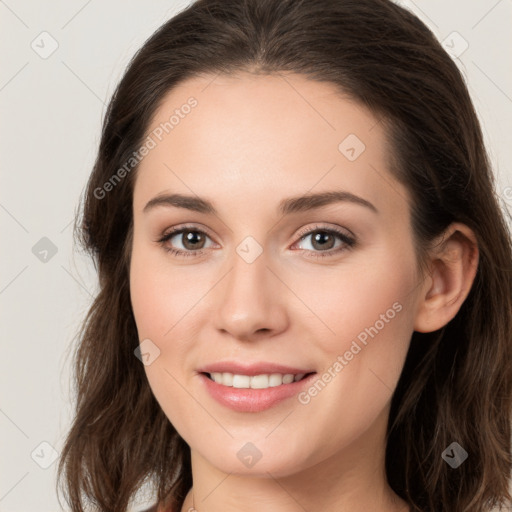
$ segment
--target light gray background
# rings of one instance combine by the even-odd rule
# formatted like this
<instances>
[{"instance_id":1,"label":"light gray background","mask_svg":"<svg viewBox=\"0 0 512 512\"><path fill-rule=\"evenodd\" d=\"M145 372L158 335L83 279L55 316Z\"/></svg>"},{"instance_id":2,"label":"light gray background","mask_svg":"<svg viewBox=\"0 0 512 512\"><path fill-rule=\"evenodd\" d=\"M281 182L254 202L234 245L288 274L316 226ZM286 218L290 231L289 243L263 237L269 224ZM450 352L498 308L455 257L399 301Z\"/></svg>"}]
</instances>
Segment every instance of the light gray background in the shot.
<instances>
[{"instance_id":1,"label":"light gray background","mask_svg":"<svg viewBox=\"0 0 512 512\"><path fill-rule=\"evenodd\" d=\"M70 359L69 350L78 327L97 288L93 266L83 255L73 249L72 222L77 203L92 167L99 140L101 119L107 103L131 56L157 27L187 5L189 1L54 0L50 2L0 0L1 61L0 66L1 152L0 225L2 235L0 277L0 307L2 334L0 421L1 443L0 462L0 512L20 512L61 510L54 491L57 461L42 469L51 462L52 448L59 453L71 420ZM443 40L459 52L468 46L455 60L463 71L482 123L497 179L497 191L503 199L503 206L512 206L512 69L510 63L512 40L512 0L405 0L400 3L411 9ZM57 247L57 253L42 262L31 250L45 236ZM52 38L59 46L50 56L43 54L51 49ZM44 30L52 36L40 35Z\"/></svg>"}]
</instances>

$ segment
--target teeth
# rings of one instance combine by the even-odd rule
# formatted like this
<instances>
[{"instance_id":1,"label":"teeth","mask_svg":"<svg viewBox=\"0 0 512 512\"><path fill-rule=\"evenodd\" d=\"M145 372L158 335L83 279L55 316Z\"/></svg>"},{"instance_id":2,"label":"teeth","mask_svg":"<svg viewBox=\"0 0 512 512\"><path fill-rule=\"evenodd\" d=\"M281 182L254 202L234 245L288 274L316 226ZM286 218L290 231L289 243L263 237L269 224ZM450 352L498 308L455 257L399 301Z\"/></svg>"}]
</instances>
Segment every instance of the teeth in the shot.
<instances>
[{"instance_id":1,"label":"teeth","mask_svg":"<svg viewBox=\"0 0 512 512\"><path fill-rule=\"evenodd\" d=\"M269 387L273 387L277 386L282 385L283 381L283 377L282 374L271 374L269 377Z\"/></svg>"},{"instance_id":2,"label":"teeth","mask_svg":"<svg viewBox=\"0 0 512 512\"><path fill-rule=\"evenodd\" d=\"M283 384L289 384L301 380L306 374L280 374L276 373L272 374L264 374L251 376L228 373L214 372L209 375L216 383L231 387L238 388L267 389L266 388L279 386Z\"/></svg>"},{"instance_id":3,"label":"teeth","mask_svg":"<svg viewBox=\"0 0 512 512\"><path fill-rule=\"evenodd\" d=\"M233 386L233 374L229 373L223 373L225 374L219 373L218 375L220 376L218 381L216 382L221 382L223 385L228 386Z\"/></svg>"},{"instance_id":4,"label":"teeth","mask_svg":"<svg viewBox=\"0 0 512 512\"><path fill-rule=\"evenodd\" d=\"M232 386L235 388L248 388L250 387L251 377L248 376L235 374L234 376L233 374L233 381Z\"/></svg>"},{"instance_id":5,"label":"teeth","mask_svg":"<svg viewBox=\"0 0 512 512\"><path fill-rule=\"evenodd\" d=\"M250 378L250 387L253 389L264 389L269 387L269 376L264 374L262 375L257 375Z\"/></svg>"}]
</instances>

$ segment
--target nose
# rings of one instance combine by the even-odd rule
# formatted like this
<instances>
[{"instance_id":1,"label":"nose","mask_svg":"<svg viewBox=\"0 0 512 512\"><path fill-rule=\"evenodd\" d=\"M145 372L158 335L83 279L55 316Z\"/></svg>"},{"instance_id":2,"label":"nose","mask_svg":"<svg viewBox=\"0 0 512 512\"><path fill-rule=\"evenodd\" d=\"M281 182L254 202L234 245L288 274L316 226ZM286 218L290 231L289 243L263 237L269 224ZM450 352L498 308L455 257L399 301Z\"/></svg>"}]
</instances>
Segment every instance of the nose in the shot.
<instances>
[{"instance_id":1,"label":"nose","mask_svg":"<svg viewBox=\"0 0 512 512\"><path fill-rule=\"evenodd\" d=\"M287 289L276 276L276 271L269 268L269 262L265 251L250 264L235 251L229 261L229 272L215 288L215 310L214 321L216 329L224 335L229 334L234 338L244 341L250 341L274 336L288 327L288 317L285 305L290 299L287 295Z\"/></svg>"}]
</instances>

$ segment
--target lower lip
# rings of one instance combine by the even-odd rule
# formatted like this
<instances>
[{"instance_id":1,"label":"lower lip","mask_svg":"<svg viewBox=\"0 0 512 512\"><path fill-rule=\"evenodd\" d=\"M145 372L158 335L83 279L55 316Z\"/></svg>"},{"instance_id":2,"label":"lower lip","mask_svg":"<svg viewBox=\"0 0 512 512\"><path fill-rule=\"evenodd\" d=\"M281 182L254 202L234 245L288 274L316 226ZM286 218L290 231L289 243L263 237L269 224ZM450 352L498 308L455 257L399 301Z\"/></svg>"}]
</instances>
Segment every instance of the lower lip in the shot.
<instances>
[{"instance_id":1,"label":"lower lip","mask_svg":"<svg viewBox=\"0 0 512 512\"><path fill-rule=\"evenodd\" d=\"M313 373L299 381L288 384L263 389L241 388L236 388L222 385L213 381L207 376L203 374L198 374L211 396L221 404L233 410L241 412L259 412L271 408L286 399L295 396L303 388L308 385L310 381L316 374Z\"/></svg>"}]
</instances>

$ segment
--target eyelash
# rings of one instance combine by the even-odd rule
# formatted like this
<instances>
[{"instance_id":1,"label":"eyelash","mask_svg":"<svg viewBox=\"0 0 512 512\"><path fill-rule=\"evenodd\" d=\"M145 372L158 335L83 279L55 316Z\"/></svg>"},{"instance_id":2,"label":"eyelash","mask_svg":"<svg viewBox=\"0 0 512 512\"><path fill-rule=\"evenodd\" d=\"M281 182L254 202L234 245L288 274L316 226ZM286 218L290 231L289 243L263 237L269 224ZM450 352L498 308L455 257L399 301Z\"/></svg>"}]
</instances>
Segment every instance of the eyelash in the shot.
<instances>
[{"instance_id":1,"label":"eyelash","mask_svg":"<svg viewBox=\"0 0 512 512\"><path fill-rule=\"evenodd\" d=\"M312 258L321 258L333 256L343 251L353 249L356 244L356 240L340 230L333 228L325 228L321 226L314 226L313 228L309 228L302 231L298 234L299 242L310 235L319 232L338 236L345 245L334 250L326 251L308 251L316 254ZM178 257L185 257L202 255L205 251L202 249L191 251L185 251L166 246L166 242L178 234L188 231L200 233L208 236L207 233L193 226L181 226L183 227L174 228L156 241L161 244L166 251Z\"/></svg>"}]
</instances>

